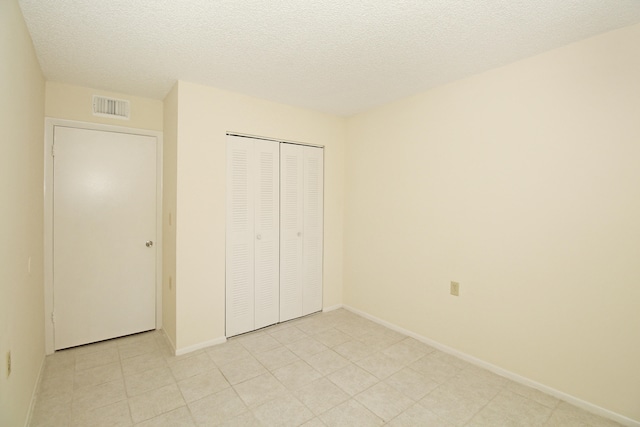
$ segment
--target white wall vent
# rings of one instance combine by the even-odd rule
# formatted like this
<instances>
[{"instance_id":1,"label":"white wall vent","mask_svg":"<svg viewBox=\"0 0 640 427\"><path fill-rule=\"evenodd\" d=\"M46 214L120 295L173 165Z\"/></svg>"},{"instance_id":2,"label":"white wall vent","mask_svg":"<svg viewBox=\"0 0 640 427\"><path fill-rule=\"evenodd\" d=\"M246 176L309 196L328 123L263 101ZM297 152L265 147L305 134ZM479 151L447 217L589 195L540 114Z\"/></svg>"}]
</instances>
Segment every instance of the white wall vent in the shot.
<instances>
[{"instance_id":1,"label":"white wall vent","mask_svg":"<svg viewBox=\"0 0 640 427\"><path fill-rule=\"evenodd\" d=\"M94 95L93 98L93 115L97 116L129 120L130 118L130 101L112 98L110 98Z\"/></svg>"}]
</instances>

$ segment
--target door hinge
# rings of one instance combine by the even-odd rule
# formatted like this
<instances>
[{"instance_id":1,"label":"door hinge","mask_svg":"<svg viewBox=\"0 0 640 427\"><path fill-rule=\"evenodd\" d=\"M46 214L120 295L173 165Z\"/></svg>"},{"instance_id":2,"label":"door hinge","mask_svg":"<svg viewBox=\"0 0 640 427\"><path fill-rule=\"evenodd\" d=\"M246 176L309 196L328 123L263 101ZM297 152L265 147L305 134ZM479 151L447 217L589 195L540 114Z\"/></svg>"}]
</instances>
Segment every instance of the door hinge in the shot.
<instances>
[{"instance_id":1,"label":"door hinge","mask_svg":"<svg viewBox=\"0 0 640 427\"><path fill-rule=\"evenodd\" d=\"M51 315L51 321L54 325L55 323L55 312L52 312Z\"/></svg>"},{"instance_id":2,"label":"door hinge","mask_svg":"<svg viewBox=\"0 0 640 427\"><path fill-rule=\"evenodd\" d=\"M52 144L51 149L51 156L54 157L55 157L55 145Z\"/></svg>"}]
</instances>

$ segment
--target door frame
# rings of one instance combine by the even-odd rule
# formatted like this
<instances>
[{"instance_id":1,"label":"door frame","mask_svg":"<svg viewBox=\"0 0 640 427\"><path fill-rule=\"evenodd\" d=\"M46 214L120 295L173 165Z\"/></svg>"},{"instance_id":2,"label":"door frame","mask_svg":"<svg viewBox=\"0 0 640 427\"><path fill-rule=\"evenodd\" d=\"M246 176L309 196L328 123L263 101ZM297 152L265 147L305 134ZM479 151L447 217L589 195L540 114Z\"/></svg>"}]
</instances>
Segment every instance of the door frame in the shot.
<instances>
[{"instance_id":1,"label":"door frame","mask_svg":"<svg viewBox=\"0 0 640 427\"><path fill-rule=\"evenodd\" d=\"M92 130L123 133L142 136L156 137L156 253L156 329L161 329L162 325L162 220L162 199L163 133L159 131L132 128L45 117L44 158L44 290L45 354L52 354L54 350L54 338L53 309L54 305L53 280L53 164L52 150L53 146L54 128L60 126L86 130Z\"/></svg>"}]
</instances>

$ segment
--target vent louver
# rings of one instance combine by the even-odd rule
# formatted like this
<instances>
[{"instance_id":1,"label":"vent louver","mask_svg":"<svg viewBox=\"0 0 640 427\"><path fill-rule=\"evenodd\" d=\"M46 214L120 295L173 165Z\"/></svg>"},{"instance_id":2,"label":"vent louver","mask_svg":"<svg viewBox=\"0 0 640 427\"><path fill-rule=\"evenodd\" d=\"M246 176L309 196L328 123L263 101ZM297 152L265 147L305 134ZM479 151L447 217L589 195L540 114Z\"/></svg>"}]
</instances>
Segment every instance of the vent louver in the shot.
<instances>
[{"instance_id":1,"label":"vent louver","mask_svg":"<svg viewBox=\"0 0 640 427\"><path fill-rule=\"evenodd\" d=\"M112 98L110 98L94 95L93 98L93 115L97 116L129 120L130 116L130 101Z\"/></svg>"}]
</instances>

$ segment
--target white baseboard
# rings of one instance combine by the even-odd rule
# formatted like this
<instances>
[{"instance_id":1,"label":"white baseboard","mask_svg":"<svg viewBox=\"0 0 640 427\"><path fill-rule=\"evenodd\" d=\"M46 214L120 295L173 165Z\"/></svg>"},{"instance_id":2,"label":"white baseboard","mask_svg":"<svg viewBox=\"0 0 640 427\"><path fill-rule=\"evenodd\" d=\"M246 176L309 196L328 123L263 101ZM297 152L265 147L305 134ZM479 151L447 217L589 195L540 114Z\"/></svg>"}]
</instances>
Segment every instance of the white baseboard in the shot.
<instances>
[{"instance_id":1,"label":"white baseboard","mask_svg":"<svg viewBox=\"0 0 640 427\"><path fill-rule=\"evenodd\" d=\"M226 342L227 338L223 336L189 346L178 349L175 349L175 346L173 347L175 350L175 355L178 356L182 355L201 349L216 345L222 344Z\"/></svg>"},{"instance_id":2,"label":"white baseboard","mask_svg":"<svg viewBox=\"0 0 640 427\"><path fill-rule=\"evenodd\" d=\"M427 344L439 350L457 357L472 364L488 370L496 374L521 384L531 387L597 415L610 419L629 427L640 427L640 422L588 402L517 374L487 362L428 338L371 315L348 305L341 305L343 308L381 325Z\"/></svg>"},{"instance_id":3,"label":"white baseboard","mask_svg":"<svg viewBox=\"0 0 640 427\"><path fill-rule=\"evenodd\" d=\"M171 339L164 329L158 329L162 334L169 345L171 349L175 356L176 347L175 344Z\"/></svg>"},{"instance_id":4,"label":"white baseboard","mask_svg":"<svg viewBox=\"0 0 640 427\"><path fill-rule=\"evenodd\" d=\"M342 304L338 304L328 307L324 307L322 310L322 312L328 312L336 310L344 307L344 305Z\"/></svg>"},{"instance_id":5,"label":"white baseboard","mask_svg":"<svg viewBox=\"0 0 640 427\"><path fill-rule=\"evenodd\" d=\"M29 407L25 421L25 427L28 427L31 423L33 415L33 410L34 410L37 398L37 394L39 390L43 375L46 358L46 354L43 354L42 360L40 366L36 382L35 383L31 398Z\"/></svg>"},{"instance_id":6,"label":"white baseboard","mask_svg":"<svg viewBox=\"0 0 640 427\"><path fill-rule=\"evenodd\" d=\"M163 332L163 333L170 345L173 350L175 355L178 356L182 355L204 348L225 343L227 340L226 336L220 337L190 346L178 349L176 349L175 343L173 343L167 334ZM321 312L327 312L342 308L344 306L341 304L337 304L332 306L323 308Z\"/></svg>"},{"instance_id":7,"label":"white baseboard","mask_svg":"<svg viewBox=\"0 0 640 427\"><path fill-rule=\"evenodd\" d=\"M161 330L163 335L172 349L175 356L180 356L197 350L215 345L222 344L227 341L227 337L221 337L206 341L190 346L178 349L177 349L175 344L164 330Z\"/></svg>"}]
</instances>

